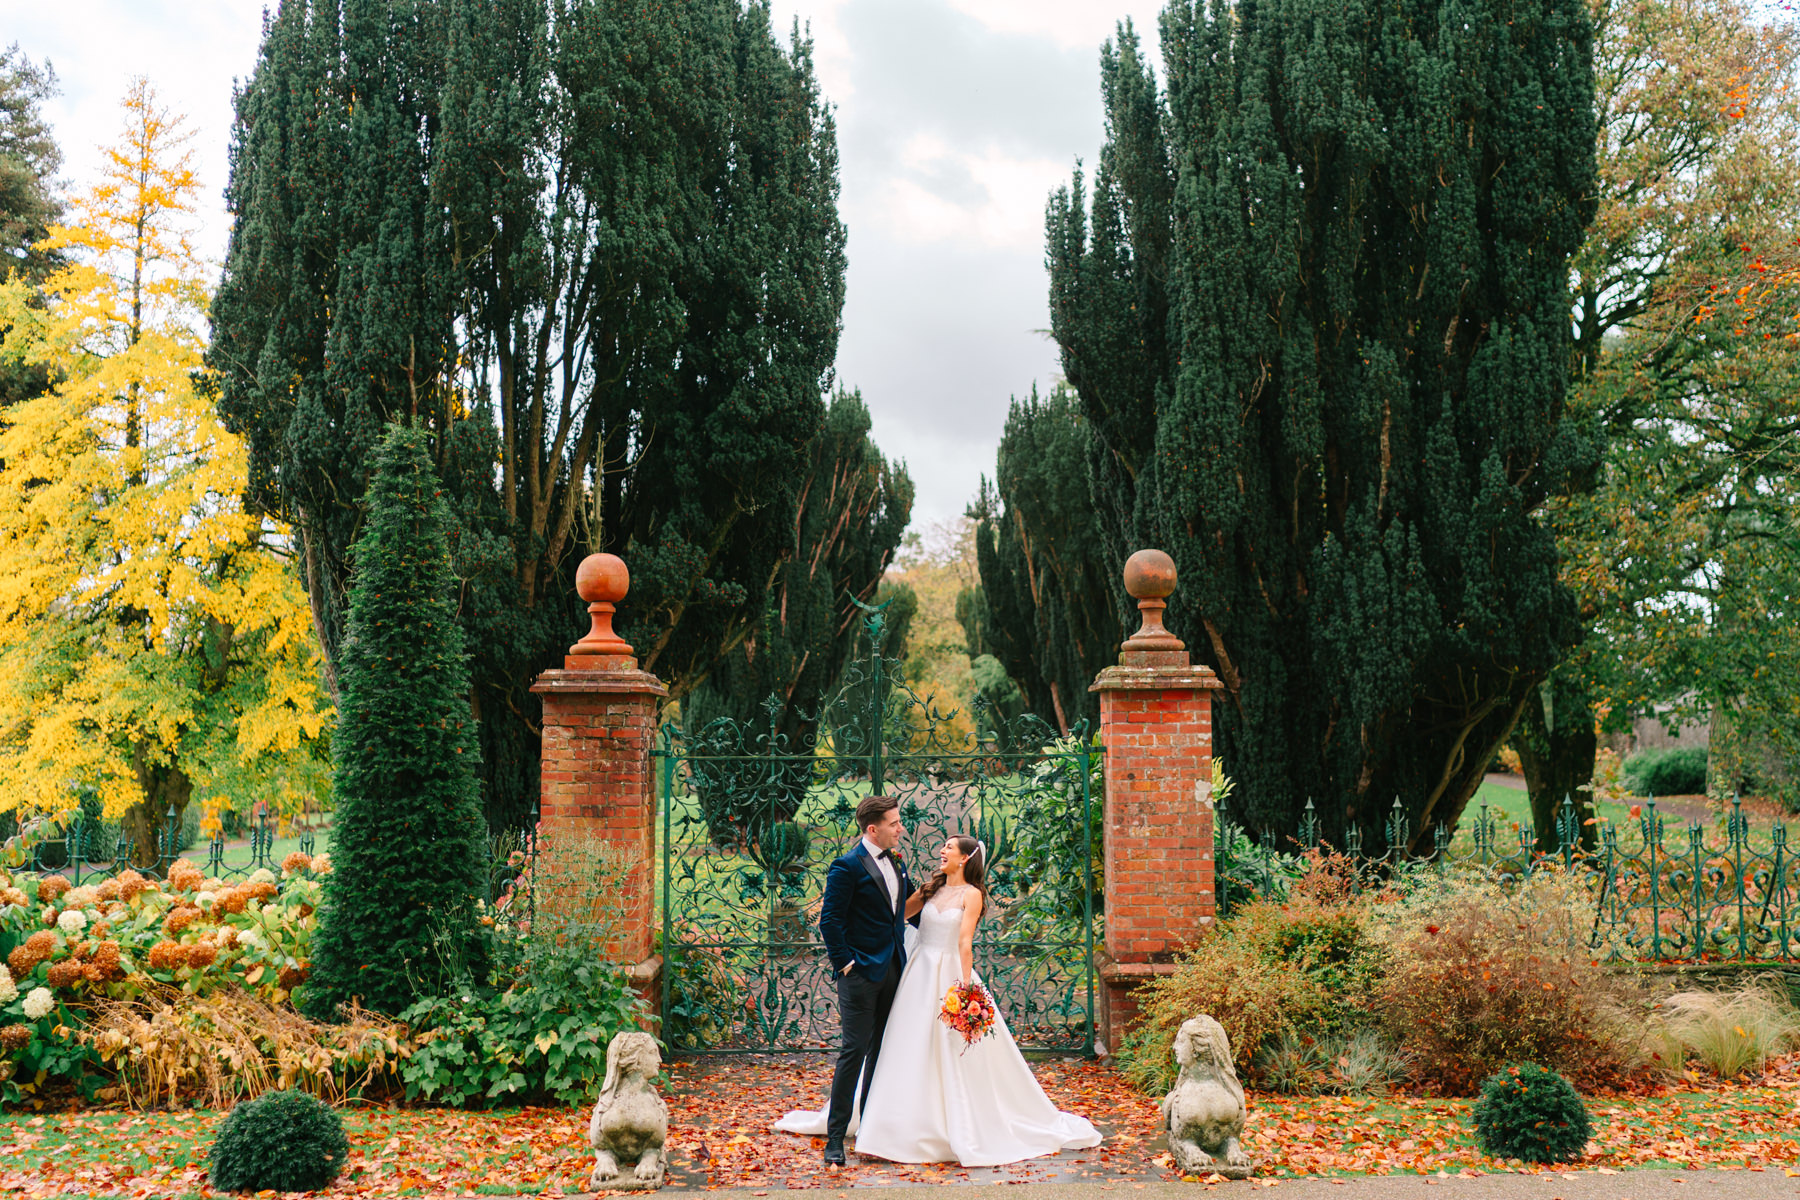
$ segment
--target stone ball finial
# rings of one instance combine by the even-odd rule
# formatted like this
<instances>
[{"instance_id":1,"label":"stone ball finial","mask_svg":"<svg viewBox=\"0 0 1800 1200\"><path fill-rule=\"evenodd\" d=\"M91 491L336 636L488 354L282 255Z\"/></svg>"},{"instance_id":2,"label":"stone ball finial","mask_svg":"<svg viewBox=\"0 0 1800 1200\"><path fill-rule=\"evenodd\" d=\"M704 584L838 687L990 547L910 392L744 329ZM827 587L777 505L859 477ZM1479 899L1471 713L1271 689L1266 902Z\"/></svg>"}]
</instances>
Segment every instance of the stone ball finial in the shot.
<instances>
[{"instance_id":1,"label":"stone ball finial","mask_svg":"<svg viewBox=\"0 0 1800 1200\"><path fill-rule=\"evenodd\" d=\"M616 634L612 626L616 604L626 597L629 587L629 570L622 559L610 553L595 553L588 556L579 564L576 574L576 589L580 597L588 602L591 629L580 641L570 648L569 655L585 658L631 656L633 648Z\"/></svg>"},{"instance_id":2,"label":"stone ball finial","mask_svg":"<svg viewBox=\"0 0 1800 1200\"><path fill-rule=\"evenodd\" d=\"M1141 627L1122 644L1121 650L1127 652L1185 652L1185 644L1164 628L1162 618L1168 596L1175 590L1177 578L1176 564L1170 555L1158 549L1146 548L1133 553L1125 564L1123 576L1127 592L1137 600L1142 619Z\"/></svg>"},{"instance_id":3,"label":"stone ball finial","mask_svg":"<svg viewBox=\"0 0 1800 1200\"><path fill-rule=\"evenodd\" d=\"M627 565L619 556L608 553L589 554L579 565L576 574L576 589L580 598L591 603L603 602L615 605L625 597L629 590L630 577Z\"/></svg>"},{"instance_id":4,"label":"stone ball finial","mask_svg":"<svg viewBox=\"0 0 1800 1200\"><path fill-rule=\"evenodd\" d=\"M1128 558L1123 571L1123 577L1127 592L1135 599L1164 599L1175 591L1177 579L1176 564L1170 555L1158 549L1149 548L1137 551Z\"/></svg>"}]
</instances>

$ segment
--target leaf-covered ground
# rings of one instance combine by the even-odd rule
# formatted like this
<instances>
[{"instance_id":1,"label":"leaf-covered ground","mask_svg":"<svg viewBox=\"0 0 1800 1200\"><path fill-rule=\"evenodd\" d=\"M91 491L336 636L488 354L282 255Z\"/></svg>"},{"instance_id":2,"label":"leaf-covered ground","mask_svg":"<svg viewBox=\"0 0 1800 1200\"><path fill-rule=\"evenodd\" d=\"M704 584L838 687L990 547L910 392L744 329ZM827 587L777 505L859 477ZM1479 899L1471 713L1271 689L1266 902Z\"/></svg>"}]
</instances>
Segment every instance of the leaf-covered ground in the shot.
<instances>
[{"instance_id":1,"label":"leaf-covered ground","mask_svg":"<svg viewBox=\"0 0 1800 1200\"><path fill-rule=\"evenodd\" d=\"M721 1059L676 1064L671 1071L671 1185L678 1187L814 1188L909 1182L1044 1181L1099 1177L1129 1181L1172 1180L1154 1101L1135 1093L1111 1070L1091 1062L1051 1060L1033 1065L1058 1106L1090 1117L1108 1136L1099 1148L992 1170L902 1166L855 1158L843 1172L827 1175L820 1168L818 1140L772 1133L771 1124L786 1109L821 1105L830 1073L824 1057ZM560 1109L513 1109L487 1113L372 1108L345 1112L353 1149L350 1169L329 1194L347 1196L563 1194L584 1191L588 1168L584 1114ZM204 1158L218 1114L206 1112L137 1113L89 1110L0 1116L0 1196L207 1196ZM1311 1175L1502 1172L1524 1168L1484 1158L1472 1145L1468 1102L1418 1099L1295 1098L1252 1095L1247 1140L1266 1180ZM1591 1102L1598 1134L1586 1159L1561 1170L1612 1172L1633 1167L1717 1167L1800 1173L1800 1060L1790 1060L1755 1087L1696 1090L1658 1096L1605 1098Z\"/></svg>"}]
</instances>

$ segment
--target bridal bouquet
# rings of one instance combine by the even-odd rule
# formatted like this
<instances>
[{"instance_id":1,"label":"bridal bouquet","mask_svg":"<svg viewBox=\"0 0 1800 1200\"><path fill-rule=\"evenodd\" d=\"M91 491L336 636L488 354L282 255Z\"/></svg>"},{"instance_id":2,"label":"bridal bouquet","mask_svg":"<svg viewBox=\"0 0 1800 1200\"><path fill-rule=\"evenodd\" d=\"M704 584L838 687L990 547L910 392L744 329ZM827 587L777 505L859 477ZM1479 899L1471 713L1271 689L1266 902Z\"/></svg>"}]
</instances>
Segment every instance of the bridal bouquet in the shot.
<instances>
[{"instance_id":1,"label":"bridal bouquet","mask_svg":"<svg viewBox=\"0 0 1800 1200\"><path fill-rule=\"evenodd\" d=\"M964 1049L992 1033L995 1025L996 1012L991 995L977 982L954 984L946 994L939 1016L944 1023L963 1037L965 1044Z\"/></svg>"}]
</instances>

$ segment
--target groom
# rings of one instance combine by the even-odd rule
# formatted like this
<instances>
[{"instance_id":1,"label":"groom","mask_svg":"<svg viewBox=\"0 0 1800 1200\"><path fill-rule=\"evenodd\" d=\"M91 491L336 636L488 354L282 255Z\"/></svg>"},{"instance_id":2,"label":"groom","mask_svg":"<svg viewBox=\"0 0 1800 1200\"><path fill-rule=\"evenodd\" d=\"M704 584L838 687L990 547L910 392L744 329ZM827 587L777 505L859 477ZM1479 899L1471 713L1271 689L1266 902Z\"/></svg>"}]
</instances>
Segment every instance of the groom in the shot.
<instances>
[{"instance_id":1,"label":"groom","mask_svg":"<svg viewBox=\"0 0 1800 1200\"><path fill-rule=\"evenodd\" d=\"M826 878L819 929L836 979L843 1037L831 1088L824 1162L838 1167L845 1163L844 1143L860 1078L864 1098L881 1048L883 1032L906 959L904 942L905 902L911 891L903 861L895 851L904 832L895 798L870 795L859 804L855 816L863 835L854 847L831 864Z\"/></svg>"}]
</instances>

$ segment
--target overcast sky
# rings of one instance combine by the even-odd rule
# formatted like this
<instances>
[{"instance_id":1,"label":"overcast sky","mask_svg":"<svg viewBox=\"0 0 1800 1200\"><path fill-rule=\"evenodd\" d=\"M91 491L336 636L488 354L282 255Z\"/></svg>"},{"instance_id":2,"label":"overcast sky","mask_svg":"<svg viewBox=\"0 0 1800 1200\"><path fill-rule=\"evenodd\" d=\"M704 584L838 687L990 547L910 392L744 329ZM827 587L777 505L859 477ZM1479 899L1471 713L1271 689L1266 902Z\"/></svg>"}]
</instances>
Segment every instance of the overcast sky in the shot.
<instances>
[{"instance_id":1,"label":"overcast sky","mask_svg":"<svg viewBox=\"0 0 1800 1200\"><path fill-rule=\"evenodd\" d=\"M1158 0L773 0L777 23L784 33L796 17L811 26L823 90L839 114L843 217L849 229L848 299L838 365L841 382L861 389L874 414L876 440L890 457L905 458L918 486L915 525L957 517L988 472L1011 395L1050 384L1060 369L1048 336L1043 248L1043 205L1079 159L1092 163L1101 135L1097 74L1098 47L1126 15L1153 45ZM221 258L227 230L220 193L225 183L232 83L251 71L260 34L261 0L0 0L0 35L55 66L63 92L48 108L66 157L65 178L78 187L93 177L99 144L116 138L119 100L131 75L146 74L170 107L188 114L196 133L192 149L210 201L201 244Z\"/></svg>"}]
</instances>

